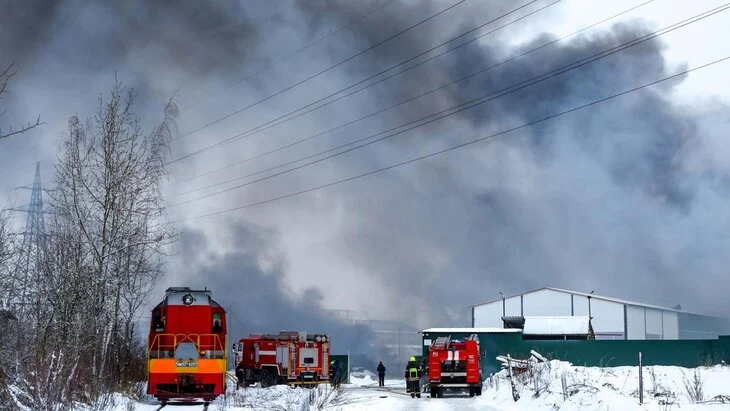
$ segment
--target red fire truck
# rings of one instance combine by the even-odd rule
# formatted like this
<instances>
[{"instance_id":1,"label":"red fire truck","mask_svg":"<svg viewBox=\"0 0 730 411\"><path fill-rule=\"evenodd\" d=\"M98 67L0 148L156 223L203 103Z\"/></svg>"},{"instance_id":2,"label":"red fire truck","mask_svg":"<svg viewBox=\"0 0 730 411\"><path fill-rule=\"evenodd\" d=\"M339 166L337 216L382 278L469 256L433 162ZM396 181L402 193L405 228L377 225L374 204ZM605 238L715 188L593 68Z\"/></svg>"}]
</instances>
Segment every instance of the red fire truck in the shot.
<instances>
[{"instance_id":1,"label":"red fire truck","mask_svg":"<svg viewBox=\"0 0 730 411\"><path fill-rule=\"evenodd\" d=\"M431 397L443 397L444 390L450 388L468 388L471 398L475 395L480 396L482 391L482 384L480 362L479 340L475 333L464 339L453 339L449 336L439 337L430 345L428 363L428 374Z\"/></svg>"},{"instance_id":2,"label":"red fire truck","mask_svg":"<svg viewBox=\"0 0 730 411\"><path fill-rule=\"evenodd\" d=\"M236 374L239 384L246 385L258 382L263 387L279 384L306 385L328 383L330 348L329 337L324 334L318 334L310 335L305 332L298 332L294 331L275 334L252 335L241 340L233 346L234 359L236 366Z\"/></svg>"}]
</instances>

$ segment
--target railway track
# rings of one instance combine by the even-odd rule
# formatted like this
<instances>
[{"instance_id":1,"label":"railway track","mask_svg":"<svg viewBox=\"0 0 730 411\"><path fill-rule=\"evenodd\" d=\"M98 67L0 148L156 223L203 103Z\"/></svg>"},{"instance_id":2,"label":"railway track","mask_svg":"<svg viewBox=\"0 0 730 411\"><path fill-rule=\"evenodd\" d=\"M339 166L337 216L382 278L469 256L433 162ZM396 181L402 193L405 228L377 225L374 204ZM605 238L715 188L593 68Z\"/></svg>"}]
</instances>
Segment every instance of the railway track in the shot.
<instances>
[{"instance_id":1,"label":"railway track","mask_svg":"<svg viewBox=\"0 0 730 411\"><path fill-rule=\"evenodd\" d=\"M202 411L207 411L209 406L209 403L205 402L182 402L180 403L168 403L162 404L154 411L158 411L169 406L172 407L176 407L180 406L184 407L195 406L202 406ZM189 409L187 408L186 407L186 411Z\"/></svg>"}]
</instances>

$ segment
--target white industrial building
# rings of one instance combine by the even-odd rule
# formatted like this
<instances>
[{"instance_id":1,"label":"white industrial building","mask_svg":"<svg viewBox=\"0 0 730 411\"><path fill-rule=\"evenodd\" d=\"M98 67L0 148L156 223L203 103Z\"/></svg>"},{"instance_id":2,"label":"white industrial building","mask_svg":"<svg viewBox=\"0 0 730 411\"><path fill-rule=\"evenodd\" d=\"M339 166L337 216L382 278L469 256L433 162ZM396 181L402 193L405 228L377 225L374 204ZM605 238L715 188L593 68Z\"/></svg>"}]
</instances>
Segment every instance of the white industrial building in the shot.
<instances>
[{"instance_id":1,"label":"white industrial building","mask_svg":"<svg viewBox=\"0 0 730 411\"><path fill-rule=\"evenodd\" d=\"M505 319L510 327L520 320L524 323L525 317L586 317L590 316L592 328L596 339L626 339L630 340L661 339L671 340L682 339L714 339L721 335L730 335L730 320L687 312L678 309L668 308L556 288L546 287L537 290L500 298L472 306L472 327L482 328L505 327Z\"/></svg>"}]
</instances>

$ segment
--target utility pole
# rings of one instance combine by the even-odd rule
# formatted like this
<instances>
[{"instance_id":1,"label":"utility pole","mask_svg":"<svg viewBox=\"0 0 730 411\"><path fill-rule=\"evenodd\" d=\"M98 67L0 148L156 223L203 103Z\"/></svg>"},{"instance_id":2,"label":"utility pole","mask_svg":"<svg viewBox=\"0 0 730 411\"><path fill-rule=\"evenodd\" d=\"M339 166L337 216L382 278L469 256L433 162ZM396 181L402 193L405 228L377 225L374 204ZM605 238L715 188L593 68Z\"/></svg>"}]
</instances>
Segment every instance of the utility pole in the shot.
<instances>
[{"instance_id":1,"label":"utility pole","mask_svg":"<svg viewBox=\"0 0 730 411\"><path fill-rule=\"evenodd\" d=\"M503 323L503 328L506 328L504 320L506 313L506 306L505 297L504 295L500 290L499 293L502 298L502 303L503 313L502 317Z\"/></svg>"},{"instance_id":2,"label":"utility pole","mask_svg":"<svg viewBox=\"0 0 730 411\"><path fill-rule=\"evenodd\" d=\"M503 318L506 314L506 312L505 307L506 309L505 301L505 297L504 295L500 290L499 293L502 298L503 314Z\"/></svg>"},{"instance_id":3,"label":"utility pole","mask_svg":"<svg viewBox=\"0 0 730 411\"><path fill-rule=\"evenodd\" d=\"M589 331L588 329L590 339L595 339L595 336L594 331L592 325L592 321L591 302L591 298L595 290L592 290L588 296L587 297L588 301L589 321Z\"/></svg>"}]
</instances>

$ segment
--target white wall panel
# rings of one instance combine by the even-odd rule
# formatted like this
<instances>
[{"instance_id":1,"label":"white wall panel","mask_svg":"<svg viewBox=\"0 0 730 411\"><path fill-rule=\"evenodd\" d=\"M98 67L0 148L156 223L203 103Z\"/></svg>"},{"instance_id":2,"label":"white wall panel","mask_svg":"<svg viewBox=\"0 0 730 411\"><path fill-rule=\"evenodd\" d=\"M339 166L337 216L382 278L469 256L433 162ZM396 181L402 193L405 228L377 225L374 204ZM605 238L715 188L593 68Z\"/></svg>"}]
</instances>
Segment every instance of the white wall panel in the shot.
<instances>
[{"instance_id":1,"label":"white wall panel","mask_svg":"<svg viewBox=\"0 0 730 411\"><path fill-rule=\"evenodd\" d=\"M641 340L646 339L645 322L645 311L643 307L627 305L627 327L628 339L633 340Z\"/></svg>"},{"instance_id":2,"label":"white wall panel","mask_svg":"<svg viewBox=\"0 0 730 411\"><path fill-rule=\"evenodd\" d=\"M579 316L588 316L588 305L587 298L583 296L578 295L574 295L573 299L574 311L574 315ZM592 298L591 307L593 307L593 302L596 300Z\"/></svg>"},{"instance_id":3,"label":"white wall panel","mask_svg":"<svg viewBox=\"0 0 730 411\"><path fill-rule=\"evenodd\" d=\"M521 316L521 303L520 296L515 296L506 299L506 316ZM501 300L500 303L501 306Z\"/></svg>"},{"instance_id":4,"label":"white wall panel","mask_svg":"<svg viewBox=\"0 0 730 411\"><path fill-rule=\"evenodd\" d=\"M679 331L678 316L676 312L662 311L663 319L663 331L664 339L679 339Z\"/></svg>"},{"instance_id":5,"label":"white wall panel","mask_svg":"<svg viewBox=\"0 0 730 411\"><path fill-rule=\"evenodd\" d=\"M571 316L571 294L545 289L525 294L524 295L523 307L525 316Z\"/></svg>"},{"instance_id":6,"label":"white wall panel","mask_svg":"<svg viewBox=\"0 0 730 411\"><path fill-rule=\"evenodd\" d=\"M501 319L503 312L503 300L499 300L474 307L474 326L484 328L503 328L503 323ZM506 316L520 316L521 309L520 296L508 298L505 299L505 310Z\"/></svg>"},{"instance_id":7,"label":"white wall panel","mask_svg":"<svg viewBox=\"0 0 730 411\"><path fill-rule=\"evenodd\" d=\"M645 312L646 316L646 339L662 339L662 312L656 309L646 308Z\"/></svg>"},{"instance_id":8,"label":"white wall panel","mask_svg":"<svg viewBox=\"0 0 730 411\"><path fill-rule=\"evenodd\" d=\"M679 319L677 313L638 306L627 305L627 322L626 327L629 339L663 338L668 339L679 339L680 335ZM571 315L571 294L547 289L523 294L522 307L519 295L505 299L506 316L564 316ZM624 317L623 304L615 302L592 298L591 304L593 319L593 326L596 333L607 333L624 334ZM502 328L502 299L474 308L474 326L485 328ZM573 316L588 315L588 298L580 295L573 295ZM696 320L688 321L690 330L704 329L696 324ZM597 336L597 338L624 338L622 337Z\"/></svg>"},{"instance_id":9,"label":"white wall panel","mask_svg":"<svg viewBox=\"0 0 730 411\"><path fill-rule=\"evenodd\" d=\"M591 314L593 318L592 322L593 328L595 333L610 333L623 334L624 330L623 305L624 304L593 298L591 300ZM574 315L588 315L588 298L583 296L574 295Z\"/></svg>"},{"instance_id":10,"label":"white wall panel","mask_svg":"<svg viewBox=\"0 0 730 411\"><path fill-rule=\"evenodd\" d=\"M502 300L499 301L474 307L474 327L483 328L500 328L504 325L501 320L502 310Z\"/></svg>"}]
</instances>

